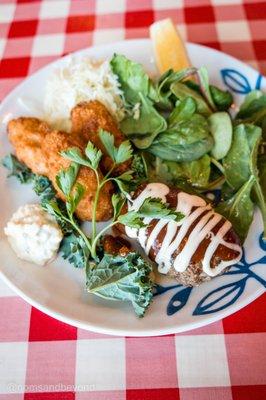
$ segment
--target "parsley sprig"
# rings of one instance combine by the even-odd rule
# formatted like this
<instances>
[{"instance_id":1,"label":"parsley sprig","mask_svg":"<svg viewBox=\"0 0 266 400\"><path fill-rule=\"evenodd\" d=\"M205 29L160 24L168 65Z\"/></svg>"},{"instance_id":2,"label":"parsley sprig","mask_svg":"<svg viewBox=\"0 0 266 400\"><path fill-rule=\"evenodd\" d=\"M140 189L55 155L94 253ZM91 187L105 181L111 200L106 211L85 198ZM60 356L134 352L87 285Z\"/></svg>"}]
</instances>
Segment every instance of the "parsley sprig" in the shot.
<instances>
[{"instance_id":1,"label":"parsley sprig","mask_svg":"<svg viewBox=\"0 0 266 400\"><path fill-rule=\"evenodd\" d=\"M150 197L145 199L139 209L137 210L130 211L125 214L119 216L117 221L129 227L135 228L139 229L139 228L147 226L143 220L144 218L159 219L164 218L162 219L172 220L177 222L181 220L184 216L183 214L171 208L169 208L167 203L163 203L160 198L154 198Z\"/></svg>"},{"instance_id":2,"label":"parsley sprig","mask_svg":"<svg viewBox=\"0 0 266 400\"><path fill-rule=\"evenodd\" d=\"M92 230L90 239L88 239L90 243L90 250L91 256L94 260L98 260L97 251L97 246L100 239L105 232L117 223L116 218L119 214L126 200L115 193L112 197L112 203L114 210L114 216L112 222L98 233L96 227L96 215L100 193L107 182L113 181L122 187L124 181L130 181L132 178L132 171L128 171L117 177L112 177L111 174L118 165L128 160L132 157L133 151L129 141L124 141L117 148L114 143L114 137L109 133L103 130L102 129L99 133L101 140L113 162L113 166L105 176L101 179L99 174L98 169L102 156L102 152L94 146L92 142L89 141L86 147L84 156L78 148L71 148L61 153L62 156L72 161L71 167L67 170L59 173L56 179L58 185L66 196L66 202L67 206L71 211L75 210L82 196L76 196L76 200L68 197L66 193L72 190L73 185L69 185L69 182L72 183L76 181L79 166L85 166L91 168L95 173L97 184L93 205L92 220ZM79 186L78 193L84 192L84 189ZM70 201L70 207L68 204Z\"/></svg>"},{"instance_id":3,"label":"parsley sprig","mask_svg":"<svg viewBox=\"0 0 266 400\"><path fill-rule=\"evenodd\" d=\"M84 156L78 148L70 148L60 154L72 162L70 166L67 170L63 170L57 175L56 180L58 186L66 196L66 207L68 215L68 221L72 224L74 228L83 238L86 245L90 252L91 258L98 262L97 247L99 242L104 233L116 224L123 224L127 226L139 229L147 225L143 221L144 217L157 218L155 219L164 218L171 220L179 221L184 215L170 208L160 199L149 198L144 201L139 210L131 211L121 215L121 212L128 196L124 186L125 182L130 182L133 178L133 171L129 170L117 177L113 177L112 173L118 165L127 161L132 157L133 151L129 141L124 141L117 148L114 143L114 136L102 129L99 133L101 140L108 154L111 158L113 162L113 166L105 176L101 178L98 169L103 153L90 142L88 142ZM75 183L77 178L80 166L85 166L91 168L95 173L97 185L93 202L92 223L92 229L90 239L84 233L80 233L80 227L75 222L73 215L85 191L85 189L79 183ZM112 195L113 217L111 222L98 233L96 229L96 215L100 193L102 189L107 182L115 182L121 192ZM55 203L50 202L50 206L58 214L58 210Z\"/></svg>"}]
</instances>

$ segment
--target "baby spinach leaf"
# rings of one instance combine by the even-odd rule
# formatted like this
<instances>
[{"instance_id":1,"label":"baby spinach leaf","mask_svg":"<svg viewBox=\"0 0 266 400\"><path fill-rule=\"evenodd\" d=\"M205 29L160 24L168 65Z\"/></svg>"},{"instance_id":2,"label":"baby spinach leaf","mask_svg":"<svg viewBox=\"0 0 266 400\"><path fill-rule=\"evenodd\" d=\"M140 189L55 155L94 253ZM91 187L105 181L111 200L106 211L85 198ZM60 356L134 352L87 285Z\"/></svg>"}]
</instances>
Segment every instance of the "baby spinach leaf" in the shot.
<instances>
[{"instance_id":1,"label":"baby spinach leaf","mask_svg":"<svg viewBox=\"0 0 266 400\"><path fill-rule=\"evenodd\" d=\"M152 95L154 90L153 84L144 70L142 65L134 62L128 59L122 55L115 54L111 60L110 63L113 73L118 76L118 79L120 83L126 102L132 104L132 105L140 101L140 92L143 96L147 96L151 93Z\"/></svg>"},{"instance_id":2,"label":"baby spinach leaf","mask_svg":"<svg viewBox=\"0 0 266 400\"><path fill-rule=\"evenodd\" d=\"M150 146L154 139L161 131L165 130L167 125L165 120L156 110L149 99L140 94L141 104L140 111L140 115L138 119L136 119L132 116L126 118L122 121L120 126L123 133L131 139L137 148L144 149Z\"/></svg>"},{"instance_id":3,"label":"baby spinach leaf","mask_svg":"<svg viewBox=\"0 0 266 400\"><path fill-rule=\"evenodd\" d=\"M197 160L189 162L181 162L181 163L170 161L164 161L164 163L167 168L169 174L171 174L172 180L173 182L179 179L186 179L192 186L201 187L206 187L208 184L210 175L211 167L210 158L206 153L204 156Z\"/></svg>"},{"instance_id":4,"label":"baby spinach leaf","mask_svg":"<svg viewBox=\"0 0 266 400\"><path fill-rule=\"evenodd\" d=\"M261 128L251 125L247 125L241 124L234 128L233 135L233 139L231 147L229 151L223 161L224 172L227 183L236 191L246 182L247 182L251 174L250 165L250 161L251 153L252 149L257 141L261 139Z\"/></svg>"},{"instance_id":5,"label":"baby spinach leaf","mask_svg":"<svg viewBox=\"0 0 266 400\"><path fill-rule=\"evenodd\" d=\"M259 99L263 94L263 92L259 90L253 90L246 95L244 100L240 107L239 113L241 114L242 113L244 114L248 109L250 105L253 101L254 100Z\"/></svg>"},{"instance_id":6,"label":"baby spinach leaf","mask_svg":"<svg viewBox=\"0 0 266 400\"><path fill-rule=\"evenodd\" d=\"M264 155L260 155L258 158L258 163L259 179L261 188L263 192L265 202L266 200L266 154Z\"/></svg>"},{"instance_id":7,"label":"baby spinach leaf","mask_svg":"<svg viewBox=\"0 0 266 400\"><path fill-rule=\"evenodd\" d=\"M177 99L182 100L188 97L192 97L196 103L197 107L197 112L205 116L209 116L212 112L211 108L208 105L202 96L196 91L189 87L185 84L180 82L174 82L170 87L171 92L175 95Z\"/></svg>"},{"instance_id":8,"label":"baby spinach leaf","mask_svg":"<svg viewBox=\"0 0 266 400\"><path fill-rule=\"evenodd\" d=\"M233 196L228 200L219 204L215 211L221 214L231 222L242 243L244 243L246 237L253 218L254 209L254 205L251 199L251 191L255 180L254 176L250 176L247 182L245 182Z\"/></svg>"},{"instance_id":9,"label":"baby spinach leaf","mask_svg":"<svg viewBox=\"0 0 266 400\"><path fill-rule=\"evenodd\" d=\"M17 157L12 154L9 154L2 159L1 162L4 167L10 171L8 177L14 176L15 177L19 180L19 182L23 184L32 182L34 175L28 167L23 163L18 160Z\"/></svg>"},{"instance_id":10,"label":"baby spinach leaf","mask_svg":"<svg viewBox=\"0 0 266 400\"><path fill-rule=\"evenodd\" d=\"M153 284L150 278L151 266L145 262L143 258L138 254L132 252L123 257L105 254L101 261L93 268L87 269L87 284L86 282L87 291L108 300L117 300L131 302L134 309L138 317L143 317L145 312L150 305L153 295Z\"/></svg>"},{"instance_id":11,"label":"baby spinach leaf","mask_svg":"<svg viewBox=\"0 0 266 400\"><path fill-rule=\"evenodd\" d=\"M261 182L259 178L259 173L257 165L258 155L258 150L260 141L260 137L257 137L257 138L251 150L250 163L250 168L252 176L254 176L255 180L253 188L254 195L255 201L258 206L260 209L262 215L264 228L264 240L266 240L266 206L265 199L262 187L261 186ZM253 127L253 130L257 128ZM265 192L265 187L264 190Z\"/></svg>"},{"instance_id":12,"label":"baby spinach leaf","mask_svg":"<svg viewBox=\"0 0 266 400\"><path fill-rule=\"evenodd\" d=\"M265 200L259 177L259 172L257 167L258 153L258 149L261 138L261 128L254 125L247 125L241 124L234 129L233 142L230 150L223 162L225 177L228 184L236 191L252 178L253 182L252 195L262 214L264 225L264 237L266 237L266 209Z\"/></svg>"},{"instance_id":13,"label":"baby spinach leaf","mask_svg":"<svg viewBox=\"0 0 266 400\"><path fill-rule=\"evenodd\" d=\"M206 100L209 105L213 111L216 111L216 107L213 101L212 96L210 90L209 81L208 72L207 68L203 66L204 67L199 68L198 71L198 75L201 92L203 96Z\"/></svg>"},{"instance_id":14,"label":"baby spinach leaf","mask_svg":"<svg viewBox=\"0 0 266 400\"><path fill-rule=\"evenodd\" d=\"M187 120L191 118L192 116L196 111L196 104L195 100L191 97L188 97L180 101L180 103L176 106L172 112L169 117L169 128L173 127L177 124L182 120Z\"/></svg>"},{"instance_id":15,"label":"baby spinach leaf","mask_svg":"<svg viewBox=\"0 0 266 400\"><path fill-rule=\"evenodd\" d=\"M210 134L207 120L202 116L198 114L194 114L190 119L181 121L175 124L175 126L159 134L155 139L152 144L147 150L153 154L165 160L181 162L186 161L192 161L201 158L202 156L210 151L213 145L213 139Z\"/></svg>"},{"instance_id":16,"label":"baby spinach leaf","mask_svg":"<svg viewBox=\"0 0 266 400\"><path fill-rule=\"evenodd\" d=\"M248 120L247 122L249 122L257 124L261 121L263 116L266 116L266 95L256 91L256 93L252 92L247 96L238 113L236 117L236 119Z\"/></svg>"},{"instance_id":17,"label":"baby spinach leaf","mask_svg":"<svg viewBox=\"0 0 266 400\"><path fill-rule=\"evenodd\" d=\"M232 94L228 91L224 91L217 87L212 85L209 85L211 96L216 107L218 111L226 111L229 109L233 102L233 98Z\"/></svg>"},{"instance_id":18,"label":"baby spinach leaf","mask_svg":"<svg viewBox=\"0 0 266 400\"><path fill-rule=\"evenodd\" d=\"M156 85L156 90L157 96L154 100L156 103L156 107L168 110L172 110L172 103L170 98L171 94L170 85L175 82L179 82L188 77L195 74L197 71L197 69L192 67L181 70L177 72L170 69L163 74L159 79Z\"/></svg>"},{"instance_id":19,"label":"baby spinach leaf","mask_svg":"<svg viewBox=\"0 0 266 400\"><path fill-rule=\"evenodd\" d=\"M233 98L232 94L228 91L227 90L225 91L221 89L216 86L210 84L209 87L212 98L217 110L220 111L226 111L229 109L233 102ZM196 83L197 82L190 80L188 80L184 82L186 86L187 86L195 91L199 94L201 95L201 90L200 85Z\"/></svg>"},{"instance_id":20,"label":"baby spinach leaf","mask_svg":"<svg viewBox=\"0 0 266 400\"><path fill-rule=\"evenodd\" d=\"M211 115L208 120L209 122L210 130L212 134L214 141L214 145L211 151L212 156L217 160L224 158L230 149L232 141L232 135L233 131L231 119L228 113L224 112L216 112Z\"/></svg>"},{"instance_id":21,"label":"baby spinach leaf","mask_svg":"<svg viewBox=\"0 0 266 400\"><path fill-rule=\"evenodd\" d=\"M188 67L190 68L186 68L179 71L174 71L170 69L163 74L159 79L158 84L158 88L159 92L164 91L168 91L172 83L181 81L187 78L196 74L197 70L197 69L193 67Z\"/></svg>"},{"instance_id":22,"label":"baby spinach leaf","mask_svg":"<svg viewBox=\"0 0 266 400\"><path fill-rule=\"evenodd\" d=\"M264 152L263 145L265 148L266 136L266 95L261 92L256 90L249 93L246 97L236 117L236 123L242 122L245 123L250 123L262 127L262 136L264 143L260 143L260 153Z\"/></svg>"}]
</instances>

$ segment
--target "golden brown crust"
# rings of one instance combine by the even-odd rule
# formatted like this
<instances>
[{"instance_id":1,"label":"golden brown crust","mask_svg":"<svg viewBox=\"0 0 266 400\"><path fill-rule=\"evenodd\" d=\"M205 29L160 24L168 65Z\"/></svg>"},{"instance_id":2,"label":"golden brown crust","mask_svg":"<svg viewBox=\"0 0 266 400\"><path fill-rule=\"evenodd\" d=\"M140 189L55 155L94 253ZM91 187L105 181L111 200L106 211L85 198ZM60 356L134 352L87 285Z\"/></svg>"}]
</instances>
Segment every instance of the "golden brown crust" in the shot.
<instances>
[{"instance_id":1,"label":"golden brown crust","mask_svg":"<svg viewBox=\"0 0 266 400\"><path fill-rule=\"evenodd\" d=\"M52 182L57 191L60 198L66 200L63 194L56 185L56 176L62 168L66 168L70 165L70 161L61 156L60 152L71 147L77 147L83 152L83 146L78 138L74 138L68 133L56 131L51 131L46 123L35 118L19 118L9 122L8 128L9 138L15 149L19 160L23 162L35 173L47 176ZM77 182L81 183L85 188L85 193L77 208L76 213L79 219L86 221L92 219L92 212L93 202L97 185L95 174L90 168L85 167L81 167L78 175ZM109 181L103 188L99 197L99 202L96 215L96 219L99 221L107 220L111 218L113 210L111 202L111 197L113 190L113 186ZM101 171L99 170L99 176L102 177Z\"/></svg>"},{"instance_id":2,"label":"golden brown crust","mask_svg":"<svg viewBox=\"0 0 266 400\"><path fill-rule=\"evenodd\" d=\"M46 175L48 172L47 160L42 150L42 144L45 140L46 135L50 130L48 125L44 122L36 118L25 118L21 117L21 118L11 120L8 125L8 137L10 141L16 150L16 154L19 160L27 165L34 173L42 175Z\"/></svg>"},{"instance_id":3,"label":"golden brown crust","mask_svg":"<svg viewBox=\"0 0 266 400\"><path fill-rule=\"evenodd\" d=\"M47 156L49 171L49 177L58 192L59 197L65 201L65 197L56 184L56 176L60 170L68 168L71 162L60 155L61 152L72 147L76 147L83 151L82 146L67 133L58 131L51 131L46 137L46 139L43 145L43 151ZM85 193L78 206L75 214L82 220L92 220L92 211L95 192L97 185L96 177L94 171L89 168L81 166L79 172L77 179L78 183L85 187ZM99 198L96 216L97 221L102 221L110 219L113 211L111 201L111 197L113 190L113 186L109 181L102 189ZM101 171L97 171L101 180L102 176Z\"/></svg>"},{"instance_id":4,"label":"golden brown crust","mask_svg":"<svg viewBox=\"0 0 266 400\"><path fill-rule=\"evenodd\" d=\"M121 237L117 236L115 237L111 235L105 235L103 240L103 244L104 252L108 254L116 255L125 256L131 251L131 247L129 243L124 239Z\"/></svg>"},{"instance_id":5,"label":"golden brown crust","mask_svg":"<svg viewBox=\"0 0 266 400\"><path fill-rule=\"evenodd\" d=\"M94 101L80 103L72 109L71 113L72 127L72 135L81 139L85 146L89 140L90 141L103 152L103 158L101 166L104 172L108 172L114 164L111 159L107 154L105 147L103 145L99 136L99 130L102 129L107 131L113 134L115 141L115 145L118 146L126 139L118 127L117 123L103 104L96 100ZM130 162L125 162L115 169L116 174L120 174L124 172L129 168Z\"/></svg>"}]
</instances>

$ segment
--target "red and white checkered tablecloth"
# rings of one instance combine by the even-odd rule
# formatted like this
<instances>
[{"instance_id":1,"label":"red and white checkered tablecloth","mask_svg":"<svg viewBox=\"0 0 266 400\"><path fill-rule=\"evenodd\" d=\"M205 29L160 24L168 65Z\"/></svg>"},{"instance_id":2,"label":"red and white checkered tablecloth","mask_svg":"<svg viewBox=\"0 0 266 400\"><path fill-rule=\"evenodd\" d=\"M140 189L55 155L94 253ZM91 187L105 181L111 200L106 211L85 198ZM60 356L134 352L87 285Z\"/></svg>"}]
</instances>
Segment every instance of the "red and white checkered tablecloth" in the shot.
<instances>
[{"instance_id":1,"label":"red and white checkered tablecloth","mask_svg":"<svg viewBox=\"0 0 266 400\"><path fill-rule=\"evenodd\" d=\"M150 338L111 337L84 331L54 320L24 302L0 281L0 400L163 400L266 400L266 295L262 296L246 308L222 321L187 333ZM0 0L0 100L25 77L44 65L67 53L89 46L128 38L147 37L149 25L154 21L170 16L178 26L185 39L219 49L249 63L266 74L266 2L255 0L46 0Z\"/></svg>"}]
</instances>

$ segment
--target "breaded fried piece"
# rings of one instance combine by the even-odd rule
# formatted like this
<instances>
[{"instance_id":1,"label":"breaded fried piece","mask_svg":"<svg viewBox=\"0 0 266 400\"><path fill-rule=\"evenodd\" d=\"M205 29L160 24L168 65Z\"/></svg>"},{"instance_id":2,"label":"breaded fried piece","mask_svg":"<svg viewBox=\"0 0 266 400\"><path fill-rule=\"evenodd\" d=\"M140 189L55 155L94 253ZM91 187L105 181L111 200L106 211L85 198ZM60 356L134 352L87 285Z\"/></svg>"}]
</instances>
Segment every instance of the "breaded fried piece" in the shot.
<instances>
[{"instance_id":1,"label":"breaded fried piece","mask_svg":"<svg viewBox=\"0 0 266 400\"><path fill-rule=\"evenodd\" d=\"M68 133L57 131L52 131L46 136L46 140L43 144L43 150L47 157L49 169L49 178L52 182L58 193L58 196L65 201L65 197L56 184L56 176L60 170L68 168L71 162L59 154L59 153L72 147L78 147L82 152L84 148L80 147L80 143L76 141ZM85 187L85 193L78 206L76 212L78 218L85 221L92 219L92 214L93 204L97 183L95 173L89 168L81 166L77 179L80 184ZM113 189L111 182L108 182L101 191L99 198L96 216L97 221L103 221L111 218L113 210L111 202L111 198ZM98 173L101 180L102 175L99 170Z\"/></svg>"},{"instance_id":2,"label":"breaded fried piece","mask_svg":"<svg viewBox=\"0 0 266 400\"><path fill-rule=\"evenodd\" d=\"M102 129L107 131L113 134L115 141L115 145L118 146L126 139L118 127L117 123L103 104L96 100L95 101L85 102L81 102L71 110L72 130L72 134L79 137L83 140L85 146L89 140L90 141L103 152L103 158L101 166L104 172L108 172L112 167L113 163L101 141L99 134L99 130ZM120 174L129 169L130 162L123 163L116 168L116 174Z\"/></svg>"},{"instance_id":3,"label":"breaded fried piece","mask_svg":"<svg viewBox=\"0 0 266 400\"><path fill-rule=\"evenodd\" d=\"M34 173L42 175L47 175L48 171L47 160L43 152L42 148L42 144L45 140L46 135L50 130L46 123L36 118L25 118L21 117L21 118L11 120L8 125L8 136L10 141L15 148L17 157L20 161L26 164Z\"/></svg>"},{"instance_id":4,"label":"breaded fried piece","mask_svg":"<svg viewBox=\"0 0 266 400\"><path fill-rule=\"evenodd\" d=\"M130 243L122 237L118 236L115 237L111 235L105 235L102 241L104 252L108 254L116 255L125 256L132 251Z\"/></svg>"},{"instance_id":5,"label":"breaded fried piece","mask_svg":"<svg viewBox=\"0 0 266 400\"><path fill-rule=\"evenodd\" d=\"M62 168L66 168L70 165L70 161L61 156L60 152L71 147L77 147L83 152L83 147L78 139L65 132L51 131L46 123L34 118L19 118L9 122L8 129L9 138L15 149L18 159L26 164L34 173L46 176L51 180L58 193L59 198L66 200L63 194L56 185L56 176ZM90 168L85 167L81 167L78 176L77 181L85 187L85 193L76 210L76 215L82 220L86 221L92 219L92 214L93 202L97 185L95 174ZM113 186L109 181L103 188L100 194L96 217L98 221L107 220L111 218L113 210L111 202L111 198ZM102 174L98 170L101 179Z\"/></svg>"},{"instance_id":6,"label":"breaded fried piece","mask_svg":"<svg viewBox=\"0 0 266 400\"><path fill-rule=\"evenodd\" d=\"M184 212L184 218L180 220L180 223L175 223L169 230L169 223L160 225L161 219L151 219L145 229L144 236L147 240L143 241L138 232L129 235L130 239L136 239L146 253L148 241L149 241L149 251L147 255L151 261L157 262L158 258L163 247L164 252L159 259L159 272L166 274L170 277L176 279L179 284L186 286L197 286L202 283L210 280L226 271L241 259L242 251L240 240L234 230L231 223L221 215L217 213L201 198L197 196L184 193L182 189L175 187L168 186L169 191L166 195L165 199L167 204L173 209L178 210L189 210ZM159 183L142 183L131 197L135 201L149 185L156 185ZM127 229L123 224L118 224L114 227L122 234L127 234ZM179 261L183 265L182 270L178 270L175 265L177 257L180 257ZM210 270L215 271L215 267L217 272L212 275L208 271ZM221 263L225 263L224 268L219 269ZM123 213L127 211L129 207L125 207L122 212ZM205 269L206 263L208 268L207 273ZM192 241L195 242L196 246L192 245ZM212 247L213 242L218 244ZM196 206L199 199L201 201ZM175 240L179 235L179 240Z\"/></svg>"}]
</instances>

